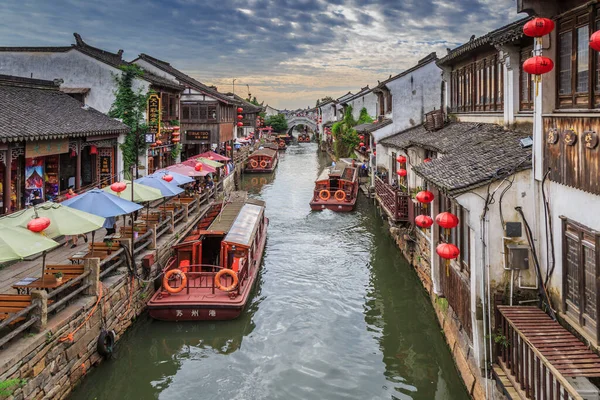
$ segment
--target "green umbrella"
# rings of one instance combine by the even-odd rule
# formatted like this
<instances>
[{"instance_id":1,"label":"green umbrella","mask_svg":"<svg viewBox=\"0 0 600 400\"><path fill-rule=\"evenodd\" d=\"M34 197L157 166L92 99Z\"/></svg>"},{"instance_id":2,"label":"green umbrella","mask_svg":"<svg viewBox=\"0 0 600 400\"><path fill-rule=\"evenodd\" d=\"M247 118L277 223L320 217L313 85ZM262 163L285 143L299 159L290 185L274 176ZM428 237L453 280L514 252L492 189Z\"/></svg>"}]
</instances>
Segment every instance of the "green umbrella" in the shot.
<instances>
[{"instance_id":1,"label":"green umbrella","mask_svg":"<svg viewBox=\"0 0 600 400\"><path fill-rule=\"evenodd\" d=\"M214 168L219 168L224 166L224 164L207 158L201 157L196 159L197 161L208 165Z\"/></svg>"},{"instance_id":2,"label":"green umbrella","mask_svg":"<svg viewBox=\"0 0 600 400\"><path fill-rule=\"evenodd\" d=\"M60 244L40 234L32 232L26 229L19 227L2 226L0 229L0 263L21 259L54 248Z\"/></svg>"},{"instance_id":3,"label":"green umbrella","mask_svg":"<svg viewBox=\"0 0 600 400\"><path fill-rule=\"evenodd\" d=\"M50 219L51 223L44 231L45 235L50 238L55 238L66 235L77 235L97 230L103 226L105 218L101 217L60 204L51 202L47 202L10 215L0 219L0 225L26 228L29 221L37 217L46 217Z\"/></svg>"},{"instance_id":4,"label":"green umbrella","mask_svg":"<svg viewBox=\"0 0 600 400\"><path fill-rule=\"evenodd\" d=\"M154 201L160 199L164 197L160 190L138 183L133 183L133 201L136 203L142 203ZM124 180L123 182L126 183L126 189L120 193L121 198L131 201L132 200L131 181ZM103 190L115 195L119 195L118 193L111 190L110 185L103 188Z\"/></svg>"}]
</instances>

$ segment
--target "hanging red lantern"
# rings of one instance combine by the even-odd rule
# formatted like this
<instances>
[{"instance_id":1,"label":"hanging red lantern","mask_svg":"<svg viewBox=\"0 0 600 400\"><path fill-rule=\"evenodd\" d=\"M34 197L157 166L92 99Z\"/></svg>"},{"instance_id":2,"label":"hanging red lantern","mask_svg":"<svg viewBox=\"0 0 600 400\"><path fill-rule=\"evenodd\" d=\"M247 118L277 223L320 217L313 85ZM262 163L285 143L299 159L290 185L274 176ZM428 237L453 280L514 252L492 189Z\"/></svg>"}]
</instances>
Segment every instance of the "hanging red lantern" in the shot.
<instances>
[{"instance_id":1,"label":"hanging red lantern","mask_svg":"<svg viewBox=\"0 0 600 400\"><path fill-rule=\"evenodd\" d=\"M458 224L459 222L458 217L453 214L449 212L442 212L436 216L436 223L441 227L445 229L450 229L454 228L459 225Z\"/></svg>"},{"instance_id":2,"label":"hanging red lantern","mask_svg":"<svg viewBox=\"0 0 600 400\"><path fill-rule=\"evenodd\" d=\"M373 151L373 155L376 156L376 151Z\"/></svg>"},{"instance_id":3,"label":"hanging red lantern","mask_svg":"<svg viewBox=\"0 0 600 400\"><path fill-rule=\"evenodd\" d=\"M430 203L434 200L434 196L431 192L424 190L426 191L419 191L415 197L418 202L426 204Z\"/></svg>"},{"instance_id":4,"label":"hanging red lantern","mask_svg":"<svg viewBox=\"0 0 600 400\"><path fill-rule=\"evenodd\" d=\"M203 168L203 164L201 163L197 163L195 166L195 170L199 172L202 171Z\"/></svg>"},{"instance_id":5,"label":"hanging red lantern","mask_svg":"<svg viewBox=\"0 0 600 400\"><path fill-rule=\"evenodd\" d=\"M407 170L405 169L401 169L397 170L397 175L401 177L406 177L407 175Z\"/></svg>"},{"instance_id":6,"label":"hanging red lantern","mask_svg":"<svg viewBox=\"0 0 600 400\"><path fill-rule=\"evenodd\" d=\"M542 56L535 56L526 60L523 64L523 70L531 75L542 75L547 73L551 71L554 67L554 63L550 58Z\"/></svg>"},{"instance_id":7,"label":"hanging red lantern","mask_svg":"<svg viewBox=\"0 0 600 400\"><path fill-rule=\"evenodd\" d=\"M546 18L534 18L525 24L523 28L523 33L527 36L536 38L540 38L552 32L555 28L555 24L553 20Z\"/></svg>"},{"instance_id":8,"label":"hanging red lantern","mask_svg":"<svg viewBox=\"0 0 600 400\"><path fill-rule=\"evenodd\" d=\"M449 276L449 263L451 259L456 259L460 255L460 251L455 245L447 243L440 243L436 248L436 252L441 258L445 259L446 271L446 275Z\"/></svg>"},{"instance_id":9,"label":"hanging red lantern","mask_svg":"<svg viewBox=\"0 0 600 400\"><path fill-rule=\"evenodd\" d=\"M120 195L120 193L124 191L126 189L127 185L125 182L114 182L110 187L112 191L116 192L119 197Z\"/></svg>"},{"instance_id":10,"label":"hanging red lantern","mask_svg":"<svg viewBox=\"0 0 600 400\"><path fill-rule=\"evenodd\" d=\"M401 156L401 155L397 157L396 161L401 164L402 164L406 163L407 159L405 156Z\"/></svg>"},{"instance_id":11,"label":"hanging red lantern","mask_svg":"<svg viewBox=\"0 0 600 400\"><path fill-rule=\"evenodd\" d=\"M418 215L415 219L415 224L420 227L426 229L430 228L433 224L433 219L430 217L426 215Z\"/></svg>"},{"instance_id":12,"label":"hanging red lantern","mask_svg":"<svg viewBox=\"0 0 600 400\"><path fill-rule=\"evenodd\" d=\"M73 158L75 158L77 154L76 153L74 149L71 149L70 153L70 157Z\"/></svg>"},{"instance_id":13,"label":"hanging red lantern","mask_svg":"<svg viewBox=\"0 0 600 400\"><path fill-rule=\"evenodd\" d=\"M173 131L172 134L173 137L177 137L180 136L180 132L178 131Z\"/></svg>"},{"instance_id":14,"label":"hanging red lantern","mask_svg":"<svg viewBox=\"0 0 600 400\"><path fill-rule=\"evenodd\" d=\"M431 158L427 158L423 160L424 163L428 163L432 161L432 159Z\"/></svg>"},{"instance_id":15,"label":"hanging red lantern","mask_svg":"<svg viewBox=\"0 0 600 400\"><path fill-rule=\"evenodd\" d=\"M226 149L227 151L231 151L232 149L232 147L228 145L227 144Z\"/></svg>"},{"instance_id":16,"label":"hanging red lantern","mask_svg":"<svg viewBox=\"0 0 600 400\"><path fill-rule=\"evenodd\" d=\"M244 124L242 122L238 122L237 125L239 127L243 127Z\"/></svg>"},{"instance_id":17,"label":"hanging red lantern","mask_svg":"<svg viewBox=\"0 0 600 400\"><path fill-rule=\"evenodd\" d=\"M156 142L154 142L149 145L152 147L156 147L157 146Z\"/></svg>"},{"instance_id":18,"label":"hanging red lantern","mask_svg":"<svg viewBox=\"0 0 600 400\"><path fill-rule=\"evenodd\" d=\"M590 39L590 47L595 50L598 51L600 51L600 31L597 31L593 33Z\"/></svg>"},{"instance_id":19,"label":"hanging red lantern","mask_svg":"<svg viewBox=\"0 0 600 400\"><path fill-rule=\"evenodd\" d=\"M240 120L242 120L244 118L243 115L237 115L237 119Z\"/></svg>"},{"instance_id":20,"label":"hanging red lantern","mask_svg":"<svg viewBox=\"0 0 600 400\"><path fill-rule=\"evenodd\" d=\"M241 107L237 108L237 112L240 113L244 112L243 111L243 109L244 108Z\"/></svg>"},{"instance_id":21,"label":"hanging red lantern","mask_svg":"<svg viewBox=\"0 0 600 400\"><path fill-rule=\"evenodd\" d=\"M362 142L360 142L359 145L359 147L363 147L366 145Z\"/></svg>"},{"instance_id":22,"label":"hanging red lantern","mask_svg":"<svg viewBox=\"0 0 600 400\"><path fill-rule=\"evenodd\" d=\"M31 231L32 232L39 233L46 229L50 224L51 222L49 218L45 217L38 217L28 222L27 227L27 229Z\"/></svg>"},{"instance_id":23,"label":"hanging red lantern","mask_svg":"<svg viewBox=\"0 0 600 400\"><path fill-rule=\"evenodd\" d=\"M167 182L171 182L173 180L173 176L168 174L166 175L165 175L161 178Z\"/></svg>"},{"instance_id":24,"label":"hanging red lantern","mask_svg":"<svg viewBox=\"0 0 600 400\"><path fill-rule=\"evenodd\" d=\"M90 148L90 150L89 154L92 155L96 155L98 154L98 150L96 145L92 145Z\"/></svg>"},{"instance_id":25,"label":"hanging red lantern","mask_svg":"<svg viewBox=\"0 0 600 400\"><path fill-rule=\"evenodd\" d=\"M359 138L362 142L363 141L365 137L363 136L365 135L360 135Z\"/></svg>"},{"instance_id":26,"label":"hanging red lantern","mask_svg":"<svg viewBox=\"0 0 600 400\"><path fill-rule=\"evenodd\" d=\"M173 143L178 143L180 142L180 138L178 137L173 137L172 140Z\"/></svg>"},{"instance_id":27,"label":"hanging red lantern","mask_svg":"<svg viewBox=\"0 0 600 400\"><path fill-rule=\"evenodd\" d=\"M161 146L163 144L161 140L156 140L155 144L157 145L155 146Z\"/></svg>"}]
</instances>

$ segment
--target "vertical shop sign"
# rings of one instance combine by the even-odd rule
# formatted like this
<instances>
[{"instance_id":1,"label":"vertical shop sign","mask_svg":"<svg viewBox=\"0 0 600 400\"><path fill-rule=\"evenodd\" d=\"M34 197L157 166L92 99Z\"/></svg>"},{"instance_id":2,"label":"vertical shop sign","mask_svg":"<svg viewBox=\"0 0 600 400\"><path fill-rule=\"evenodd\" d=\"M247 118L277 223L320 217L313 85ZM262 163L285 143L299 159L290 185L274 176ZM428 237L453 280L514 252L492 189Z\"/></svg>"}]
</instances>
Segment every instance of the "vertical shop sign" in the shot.
<instances>
[{"instance_id":1,"label":"vertical shop sign","mask_svg":"<svg viewBox=\"0 0 600 400\"><path fill-rule=\"evenodd\" d=\"M111 157L109 156L101 156L99 157L100 169L100 181L104 183L111 182L112 174L111 161Z\"/></svg>"},{"instance_id":2,"label":"vertical shop sign","mask_svg":"<svg viewBox=\"0 0 600 400\"><path fill-rule=\"evenodd\" d=\"M160 120L161 100L159 94L151 94L148 99L147 112L148 132L154 134L156 139L160 139L160 130L161 132Z\"/></svg>"}]
</instances>

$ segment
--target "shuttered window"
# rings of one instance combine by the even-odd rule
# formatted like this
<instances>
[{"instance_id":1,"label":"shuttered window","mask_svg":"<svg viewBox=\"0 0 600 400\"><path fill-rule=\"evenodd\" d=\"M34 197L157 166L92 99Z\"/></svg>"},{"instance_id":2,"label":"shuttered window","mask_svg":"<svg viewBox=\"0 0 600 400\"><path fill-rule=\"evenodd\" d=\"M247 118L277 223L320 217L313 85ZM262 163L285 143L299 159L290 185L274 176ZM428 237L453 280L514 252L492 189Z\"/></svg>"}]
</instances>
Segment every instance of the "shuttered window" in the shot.
<instances>
[{"instance_id":1,"label":"shuttered window","mask_svg":"<svg viewBox=\"0 0 600 400\"><path fill-rule=\"evenodd\" d=\"M499 112L503 111L504 102L503 104L504 77L503 66L496 55L493 55L456 69L451 73L450 80L450 94L451 108L452 112Z\"/></svg>"},{"instance_id":2,"label":"shuttered window","mask_svg":"<svg viewBox=\"0 0 600 400\"><path fill-rule=\"evenodd\" d=\"M597 251L600 240L600 234L578 223L563 218L563 307L566 314L574 321L591 334L597 337L597 323L598 271L599 265Z\"/></svg>"}]
</instances>

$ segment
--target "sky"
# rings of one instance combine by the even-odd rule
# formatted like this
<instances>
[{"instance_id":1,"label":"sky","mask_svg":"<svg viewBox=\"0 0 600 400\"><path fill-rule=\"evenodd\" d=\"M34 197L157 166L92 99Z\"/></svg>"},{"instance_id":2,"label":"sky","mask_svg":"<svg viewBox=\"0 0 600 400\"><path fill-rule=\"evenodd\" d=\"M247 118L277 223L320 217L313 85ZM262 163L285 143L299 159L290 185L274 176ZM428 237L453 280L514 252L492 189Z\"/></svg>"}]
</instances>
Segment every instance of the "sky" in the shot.
<instances>
[{"instance_id":1,"label":"sky","mask_svg":"<svg viewBox=\"0 0 600 400\"><path fill-rule=\"evenodd\" d=\"M73 31L79 33L88 44L113 52L123 48L125 59L129 61L144 53L169 62L175 67L209 85L215 85L222 92L232 91L235 78L235 93L246 98L249 89L253 96L278 109L313 107L317 99L327 96L337 97L387 78L415 65L419 60L435 50L439 57L468 40L473 34L479 36L518 19L515 0L193 0L51 0L1 0L0 5L0 46L65 46L74 43Z\"/></svg>"}]
</instances>

